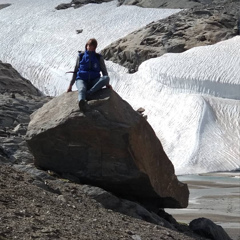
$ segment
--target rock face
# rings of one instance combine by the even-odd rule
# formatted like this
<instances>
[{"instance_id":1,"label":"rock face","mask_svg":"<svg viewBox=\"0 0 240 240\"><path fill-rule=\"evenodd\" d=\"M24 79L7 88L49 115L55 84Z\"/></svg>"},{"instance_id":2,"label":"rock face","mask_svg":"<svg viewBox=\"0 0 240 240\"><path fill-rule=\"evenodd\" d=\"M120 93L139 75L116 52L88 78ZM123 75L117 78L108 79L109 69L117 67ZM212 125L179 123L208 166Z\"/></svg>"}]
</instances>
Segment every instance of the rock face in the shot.
<instances>
[{"instance_id":1,"label":"rock face","mask_svg":"<svg viewBox=\"0 0 240 240\"><path fill-rule=\"evenodd\" d=\"M11 65L7 63L2 63L0 60L0 92L1 94L9 92L14 93L30 94L36 96L42 96L41 92L36 88L32 85L30 81L22 77Z\"/></svg>"},{"instance_id":2,"label":"rock face","mask_svg":"<svg viewBox=\"0 0 240 240\"><path fill-rule=\"evenodd\" d=\"M238 34L238 20L240 16L239 10L240 6L240 2L235 2L227 1L226 3L206 5L182 11L165 19L152 23L142 28L111 44L101 51L105 59L110 60L127 68L130 73L137 71L140 64L144 61L148 59L161 56L166 53L180 53L197 46L203 46L217 43L217 42L229 39Z\"/></svg>"},{"instance_id":3,"label":"rock face","mask_svg":"<svg viewBox=\"0 0 240 240\"><path fill-rule=\"evenodd\" d=\"M203 237L205 237L214 240L231 240L231 239L221 226L217 225L210 220L205 218L199 218L190 222L189 226L194 232Z\"/></svg>"},{"instance_id":4,"label":"rock face","mask_svg":"<svg viewBox=\"0 0 240 240\"><path fill-rule=\"evenodd\" d=\"M45 103L49 100L49 98L41 95L40 91L33 86L29 81L25 79L9 64L3 63L0 60L0 162L9 163L23 163L32 162L33 158L28 149L25 140L25 136L27 129L28 124L30 120L30 114L39 108Z\"/></svg>"},{"instance_id":5,"label":"rock face","mask_svg":"<svg viewBox=\"0 0 240 240\"><path fill-rule=\"evenodd\" d=\"M35 165L44 169L49 169L59 173L70 174L79 179L81 183L91 184L112 192L116 195L127 199L137 201L149 208L160 207L179 207L177 208L187 207L189 192L186 184L179 182L174 173L174 169L172 164L167 157L160 143L153 130L146 120L140 114L133 110L129 104L121 99L114 91L107 89L103 89L94 96L94 99L88 102L88 107L86 113L81 113L78 108L77 101L77 92L66 93L50 101L32 115L27 134L27 140L29 147L35 158Z\"/></svg>"},{"instance_id":6,"label":"rock face","mask_svg":"<svg viewBox=\"0 0 240 240\"><path fill-rule=\"evenodd\" d=\"M0 4L0 10L11 5L12 4Z\"/></svg>"},{"instance_id":7,"label":"rock face","mask_svg":"<svg viewBox=\"0 0 240 240\"><path fill-rule=\"evenodd\" d=\"M184 9L191 8L208 4L213 2L213 0L170 0L172 1L166 0L118 0L118 6L125 5L135 5L140 7L149 8L179 8ZM73 0L69 3L63 3L57 6L56 8L57 10L61 10L66 9L71 7L76 8L78 8L89 3L93 3L100 4L98 3L113 1L111 0Z\"/></svg>"},{"instance_id":8,"label":"rock face","mask_svg":"<svg viewBox=\"0 0 240 240\"><path fill-rule=\"evenodd\" d=\"M65 3L59 4L56 8L57 10L61 10L66 9L71 7L76 8L78 8L90 3L92 3L99 4L103 2L108 2L113 0L73 0L69 3Z\"/></svg>"},{"instance_id":9,"label":"rock face","mask_svg":"<svg viewBox=\"0 0 240 240\"><path fill-rule=\"evenodd\" d=\"M181 8L183 9L190 8L203 5L203 4L207 4L212 2L212 0L171 0L172 1L166 0L124 0L118 0L119 4L120 5L124 4L125 5L134 5L147 8Z\"/></svg>"}]
</instances>

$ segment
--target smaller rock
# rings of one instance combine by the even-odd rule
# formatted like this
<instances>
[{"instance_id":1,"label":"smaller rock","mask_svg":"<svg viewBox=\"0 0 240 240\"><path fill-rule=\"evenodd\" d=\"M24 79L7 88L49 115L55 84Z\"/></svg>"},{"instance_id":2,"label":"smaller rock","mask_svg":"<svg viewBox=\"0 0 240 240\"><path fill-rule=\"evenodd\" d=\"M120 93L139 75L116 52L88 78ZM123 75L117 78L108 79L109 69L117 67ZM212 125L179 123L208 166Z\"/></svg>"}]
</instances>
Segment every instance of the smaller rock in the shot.
<instances>
[{"instance_id":1,"label":"smaller rock","mask_svg":"<svg viewBox=\"0 0 240 240\"><path fill-rule=\"evenodd\" d=\"M134 235L130 237L134 240L141 240L141 237L138 235Z\"/></svg>"},{"instance_id":2,"label":"smaller rock","mask_svg":"<svg viewBox=\"0 0 240 240\"><path fill-rule=\"evenodd\" d=\"M63 4L65 3L59 5L54 9L59 10L61 10L66 9L70 7L71 7L71 3L69 3Z\"/></svg>"},{"instance_id":3,"label":"smaller rock","mask_svg":"<svg viewBox=\"0 0 240 240\"><path fill-rule=\"evenodd\" d=\"M142 113L146 110L145 109L141 107L137 109L137 112Z\"/></svg>"},{"instance_id":4,"label":"smaller rock","mask_svg":"<svg viewBox=\"0 0 240 240\"><path fill-rule=\"evenodd\" d=\"M141 107L136 110L141 116L147 120L147 115L145 115L142 113L146 110L145 109Z\"/></svg>"},{"instance_id":5,"label":"smaller rock","mask_svg":"<svg viewBox=\"0 0 240 240\"><path fill-rule=\"evenodd\" d=\"M134 235L134 233L130 230L127 229L125 232L130 235Z\"/></svg>"},{"instance_id":6,"label":"smaller rock","mask_svg":"<svg viewBox=\"0 0 240 240\"><path fill-rule=\"evenodd\" d=\"M27 125L25 124L26 125L23 124L19 124L13 129L13 133L14 132L21 135L25 135L27 131Z\"/></svg>"},{"instance_id":7,"label":"smaller rock","mask_svg":"<svg viewBox=\"0 0 240 240\"><path fill-rule=\"evenodd\" d=\"M208 219L204 218L199 218L190 222L189 227L197 234L204 237L214 240L231 240L231 239L221 226L215 224L215 223Z\"/></svg>"},{"instance_id":8,"label":"smaller rock","mask_svg":"<svg viewBox=\"0 0 240 240\"><path fill-rule=\"evenodd\" d=\"M77 32L75 33L79 34L83 32L83 29L80 29L75 31Z\"/></svg>"},{"instance_id":9,"label":"smaller rock","mask_svg":"<svg viewBox=\"0 0 240 240\"><path fill-rule=\"evenodd\" d=\"M59 195L57 198L57 201L61 202L66 203L67 201L64 197L63 195Z\"/></svg>"},{"instance_id":10,"label":"smaller rock","mask_svg":"<svg viewBox=\"0 0 240 240\"><path fill-rule=\"evenodd\" d=\"M4 130L0 129L0 137L8 137L10 135Z\"/></svg>"}]
</instances>

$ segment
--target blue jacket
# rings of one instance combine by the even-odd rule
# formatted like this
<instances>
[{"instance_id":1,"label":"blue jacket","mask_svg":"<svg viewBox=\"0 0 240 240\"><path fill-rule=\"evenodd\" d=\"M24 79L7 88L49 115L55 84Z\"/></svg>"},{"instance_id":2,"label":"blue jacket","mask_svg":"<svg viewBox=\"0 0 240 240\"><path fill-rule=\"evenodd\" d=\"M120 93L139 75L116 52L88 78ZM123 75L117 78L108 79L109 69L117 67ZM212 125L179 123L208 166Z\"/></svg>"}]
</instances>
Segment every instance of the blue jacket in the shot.
<instances>
[{"instance_id":1,"label":"blue jacket","mask_svg":"<svg viewBox=\"0 0 240 240\"><path fill-rule=\"evenodd\" d=\"M100 56L95 52L87 51L86 50L82 56L82 53L79 54L80 60L81 58L78 70L76 79L81 79L85 81L89 80L93 80L97 78L100 78L100 70L101 72L100 62L99 60Z\"/></svg>"}]
</instances>

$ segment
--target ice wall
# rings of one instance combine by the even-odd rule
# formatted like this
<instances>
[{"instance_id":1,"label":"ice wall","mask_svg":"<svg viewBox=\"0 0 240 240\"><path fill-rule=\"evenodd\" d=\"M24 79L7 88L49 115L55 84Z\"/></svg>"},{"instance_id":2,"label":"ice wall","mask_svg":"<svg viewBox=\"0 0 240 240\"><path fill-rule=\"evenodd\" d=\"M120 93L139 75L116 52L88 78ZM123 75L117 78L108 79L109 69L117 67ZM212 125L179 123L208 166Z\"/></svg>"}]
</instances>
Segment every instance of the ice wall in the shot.
<instances>
[{"instance_id":1,"label":"ice wall","mask_svg":"<svg viewBox=\"0 0 240 240\"><path fill-rule=\"evenodd\" d=\"M148 116L148 120L155 130L157 135L161 141L166 152L174 164L177 174L195 173L217 171L222 171L238 169L240 166L240 100L240 37L238 36L229 40L210 46L195 48L180 54L165 54L164 56L146 61L141 65L138 72L131 75L127 74L121 78L121 82L115 81L115 89L136 108L140 107L144 107Z\"/></svg>"}]
</instances>

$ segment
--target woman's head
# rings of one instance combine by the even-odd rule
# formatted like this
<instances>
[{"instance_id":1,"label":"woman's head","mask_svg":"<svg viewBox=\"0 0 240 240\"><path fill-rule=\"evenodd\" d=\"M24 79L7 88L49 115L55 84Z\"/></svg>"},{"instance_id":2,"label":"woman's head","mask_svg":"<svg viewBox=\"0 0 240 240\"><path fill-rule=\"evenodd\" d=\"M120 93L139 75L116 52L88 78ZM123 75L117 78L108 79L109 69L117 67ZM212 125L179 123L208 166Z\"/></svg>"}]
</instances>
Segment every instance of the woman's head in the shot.
<instances>
[{"instance_id":1,"label":"woman's head","mask_svg":"<svg viewBox=\"0 0 240 240\"><path fill-rule=\"evenodd\" d=\"M89 51L95 51L97 47L97 40L94 38L92 38L88 40L85 46L85 49Z\"/></svg>"}]
</instances>

